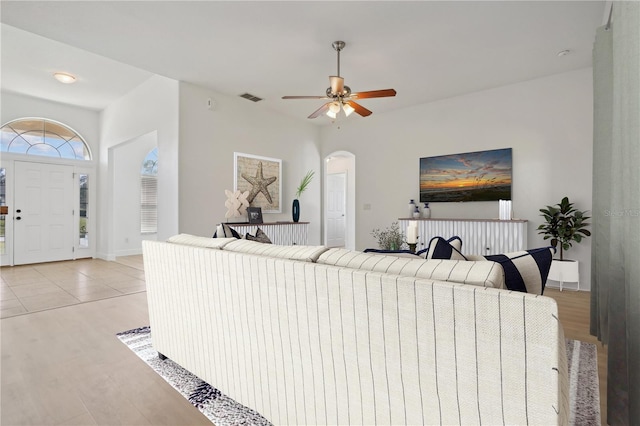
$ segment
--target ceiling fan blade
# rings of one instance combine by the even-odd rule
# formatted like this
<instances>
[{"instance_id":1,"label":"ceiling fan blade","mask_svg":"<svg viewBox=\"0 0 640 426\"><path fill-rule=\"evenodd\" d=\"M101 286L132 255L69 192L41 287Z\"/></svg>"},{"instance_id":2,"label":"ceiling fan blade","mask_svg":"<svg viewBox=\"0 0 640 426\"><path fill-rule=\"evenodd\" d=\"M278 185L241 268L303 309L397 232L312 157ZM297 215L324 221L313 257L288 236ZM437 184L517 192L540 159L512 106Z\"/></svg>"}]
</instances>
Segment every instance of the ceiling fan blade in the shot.
<instances>
[{"instance_id":1,"label":"ceiling fan blade","mask_svg":"<svg viewBox=\"0 0 640 426\"><path fill-rule=\"evenodd\" d=\"M321 115L327 111L331 102L328 102L323 105L318 109L310 115L307 117L310 119L312 119L317 117Z\"/></svg>"},{"instance_id":2,"label":"ceiling fan blade","mask_svg":"<svg viewBox=\"0 0 640 426\"><path fill-rule=\"evenodd\" d=\"M282 99L330 99L325 96L283 96Z\"/></svg>"},{"instance_id":3,"label":"ceiling fan blade","mask_svg":"<svg viewBox=\"0 0 640 426\"><path fill-rule=\"evenodd\" d=\"M355 112L364 117L368 116L372 114L372 111L369 110L353 101L347 101L345 103L351 106L355 111Z\"/></svg>"},{"instance_id":4,"label":"ceiling fan blade","mask_svg":"<svg viewBox=\"0 0 640 426\"><path fill-rule=\"evenodd\" d=\"M382 90L378 90L362 92L352 93L350 97L358 99L374 98L387 97L392 97L396 95L396 91L393 89L384 89Z\"/></svg>"},{"instance_id":5,"label":"ceiling fan blade","mask_svg":"<svg viewBox=\"0 0 640 426\"><path fill-rule=\"evenodd\" d=\"M343 78L339 76L330 76L330 81L331 93L334 94L339 94L343 93L344 89L344 78Z\"/></svg>"}]
</instances>

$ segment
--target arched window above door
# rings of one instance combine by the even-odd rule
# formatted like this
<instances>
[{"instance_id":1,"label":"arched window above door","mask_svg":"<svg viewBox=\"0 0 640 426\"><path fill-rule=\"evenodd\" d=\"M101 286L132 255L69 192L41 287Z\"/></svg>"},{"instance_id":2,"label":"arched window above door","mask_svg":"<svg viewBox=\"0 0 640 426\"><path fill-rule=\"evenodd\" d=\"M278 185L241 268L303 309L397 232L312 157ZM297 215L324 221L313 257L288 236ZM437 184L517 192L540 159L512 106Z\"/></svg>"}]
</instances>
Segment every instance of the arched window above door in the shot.
<instances>
[{"instance_id":1,"label":"arched window above door","mask_svg":"<svg viewBox=\"0 0 640 426\"><path fill-rule=\"evenodd\" d=\"M0 128L1 147L0 151L10 153L43 156L57 158L91 161L91 153L85 141L79 134L69 127L61 123L51 120L40 118L24 118L11 121Z\"/></svg>"}]
</instances>

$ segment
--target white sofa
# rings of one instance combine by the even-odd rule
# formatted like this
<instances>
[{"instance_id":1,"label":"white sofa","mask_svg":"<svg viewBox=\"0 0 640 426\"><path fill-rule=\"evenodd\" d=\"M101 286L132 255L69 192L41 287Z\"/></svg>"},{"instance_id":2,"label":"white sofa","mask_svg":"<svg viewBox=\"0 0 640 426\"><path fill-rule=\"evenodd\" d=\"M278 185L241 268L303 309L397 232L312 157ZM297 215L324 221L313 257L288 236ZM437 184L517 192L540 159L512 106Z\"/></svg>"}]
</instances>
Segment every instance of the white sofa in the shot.
<instances>
[{"instance_id":1,"label":"white sofa","mask_svg":"<svg viewBox=\"0 0 640 426\"><path fill-rule=\"evenodd\" d=\"M293 246L285 247L232 239L216 239L179 235L166 242L143 241L143 250L152 337L154 348L240 403L257 411L274 424L568 424L567 362L563 330L559 323L555 301L546 297L500 290L502 273L493 262L425 261L318 247ZM448 277L468 284L443 281Z\"/></svg>"}]
</instances>

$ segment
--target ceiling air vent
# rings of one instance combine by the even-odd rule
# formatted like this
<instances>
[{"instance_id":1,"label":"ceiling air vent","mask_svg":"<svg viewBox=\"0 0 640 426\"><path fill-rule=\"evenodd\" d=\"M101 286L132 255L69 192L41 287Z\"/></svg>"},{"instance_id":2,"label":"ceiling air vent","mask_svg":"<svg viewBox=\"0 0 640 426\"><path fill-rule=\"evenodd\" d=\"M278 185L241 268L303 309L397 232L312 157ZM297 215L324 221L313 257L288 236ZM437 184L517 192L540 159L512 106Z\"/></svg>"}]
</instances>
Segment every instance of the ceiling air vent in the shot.
<instances>
[{"instance_id":1,"label":"ceiling air vent","mask_svg":"<svg viewBox=\"0 0 640 426\"><path fill-rule=\"evenodd\" d=\"M248 93L243 93L245 94L240 95L240 97L254 102L258 102L262 100L264 100L263 99Z\"/></svg>"}]
</instances>

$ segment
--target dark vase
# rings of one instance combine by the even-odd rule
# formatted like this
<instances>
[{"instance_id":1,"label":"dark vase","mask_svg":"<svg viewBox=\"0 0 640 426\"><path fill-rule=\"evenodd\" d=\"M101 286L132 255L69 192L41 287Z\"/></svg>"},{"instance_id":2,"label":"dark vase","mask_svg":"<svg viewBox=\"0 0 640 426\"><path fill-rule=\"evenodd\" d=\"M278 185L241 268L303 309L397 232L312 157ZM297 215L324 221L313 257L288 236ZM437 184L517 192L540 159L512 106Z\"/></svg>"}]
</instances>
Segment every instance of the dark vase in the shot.
<instances>
[{"instance_id":1,"label":"dark vase","mask_svg":"<svg viewBox=\"0 0 640 426\"><path fill-rule=\"evenodd\" d=\"M295 222L299 222L300 212L300 206L298 198L293 200L292 211L293 221Z\"/></svg>"}]
</instances>

